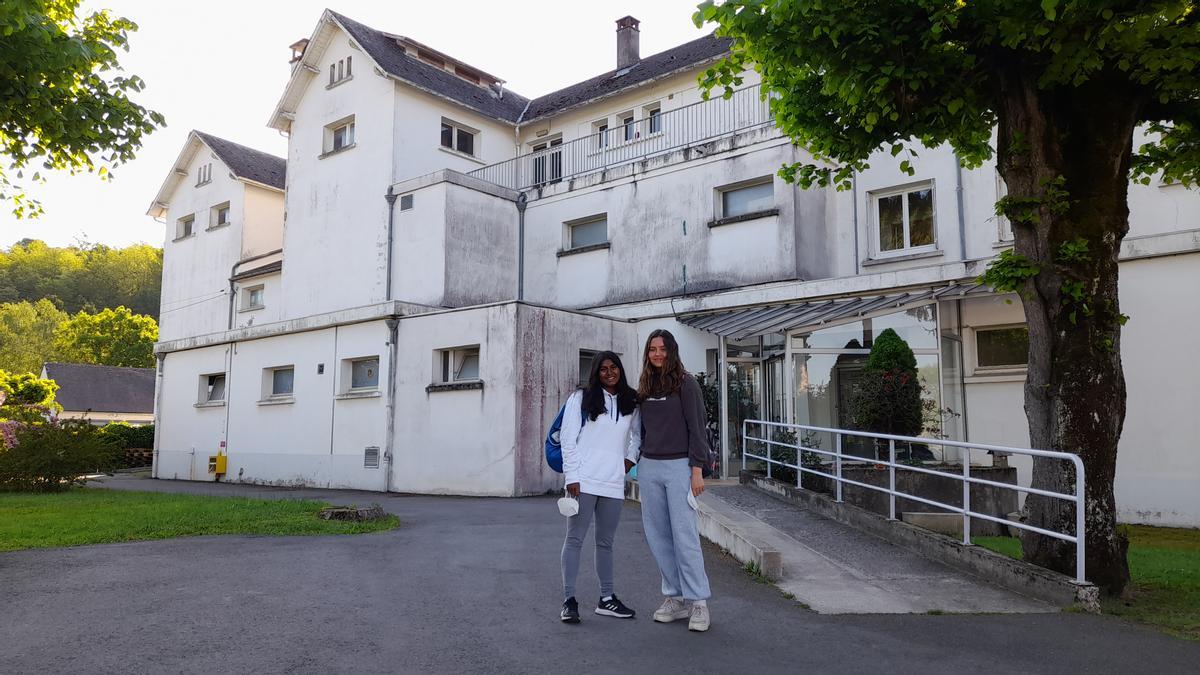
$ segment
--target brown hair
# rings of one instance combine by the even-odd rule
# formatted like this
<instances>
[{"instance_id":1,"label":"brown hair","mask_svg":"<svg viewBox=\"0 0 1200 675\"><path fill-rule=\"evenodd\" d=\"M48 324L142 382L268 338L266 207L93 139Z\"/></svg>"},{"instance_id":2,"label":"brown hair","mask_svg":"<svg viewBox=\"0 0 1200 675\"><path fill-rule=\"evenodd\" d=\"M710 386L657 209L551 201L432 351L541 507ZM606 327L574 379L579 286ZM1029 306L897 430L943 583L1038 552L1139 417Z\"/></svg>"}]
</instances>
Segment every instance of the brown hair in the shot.
<instances>
[{"instance_id":1,"label":"brown hair","mask_svg":"<svg viewBox=\"0 0 1200 675\"><path fill-rule=\"evenodd\" d=\"M669 331L664 329L656 329L649 334L644 347L642 367L638 389L639 399L668 396L680 389L686 372L679 357L679 351L677 341ZM648 359L650 344L656 338L661 338L667 351L667 358L661 370L653 366Z\"/></svg>"}]
</instances>

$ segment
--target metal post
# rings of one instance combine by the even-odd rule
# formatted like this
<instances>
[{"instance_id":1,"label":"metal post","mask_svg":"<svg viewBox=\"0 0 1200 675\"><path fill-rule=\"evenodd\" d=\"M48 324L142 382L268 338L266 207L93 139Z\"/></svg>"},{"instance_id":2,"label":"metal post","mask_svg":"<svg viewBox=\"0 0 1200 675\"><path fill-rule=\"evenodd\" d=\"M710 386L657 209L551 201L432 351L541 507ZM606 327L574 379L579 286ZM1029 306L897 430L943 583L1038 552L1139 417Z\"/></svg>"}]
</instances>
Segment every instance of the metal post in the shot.
<instances>
[{"instance_id":1,"label":"metal post","mask_svg":"<svg viewBox=\"0 0 1200 675\"><path fill-rule=\"evenodd\" d=\"M971 541L970 524L971 522L969 513L971 509L970 494L970 453L968 448L961 448L960 453L962 459L963 487L963 545L970 545Z\"/></svg>"},{"instance_id":2,"label":"metal post","mask_svg":"<svg viewBox=\"0 0 1200 675\"><path fill-rule=\"evenodd\" d=\"M842 435L839 433L835 435L835 471L836 475L835 486L835 501L839 503L843 502L842 489Z\"/></svg>"},{"instance_id":3,"label":"metal post","mask_svg":"<svg viewBox=\"0 0 1200 675\"><path fill-rule=\"evenodd\" d=\"M896 487L895 464L896 460L895 443L895 439L889 439L889 520L896 520Z\"/></svg>"},{"instance_id":4,"label":"metal post","mask_svg":"<svg viewBox=\"0 0 1200 675\"><path fill-rule=\"evenodd\" d=\"M1086 580L1085 571L1085 502L1086 498L1085 483L1082 461L1076 457L1075 463L1076 473L1076 527L1075 532L1076 540L1076 581L1083 584Z\"/></svg>"},{"instance_id":5,"label":"metal post","mask_svg":"<svg viewBox=\"0 0 1200 675\"><path fill-rule=\"evenodd\" d=\"M747 439L748 433L747 428L748 424L748 420L743 420L742 427L742 445L743 451L741 454L741 467L742 471L746 471L746 457L745 450L747 443Z\"/></svg>"},{"instance_id":6,"label":"metal post","mask_svg":"<svg viewBox=\"0 0 1200 675\"><path fill-rule=\"evenodd\" d=\"M796 474L797 488L802 490L803 486L802 482L803 472L802 468L803 466L803 445L801 441L803 435L797 434L798 437L795 443L796 455ZM793 432L798 431L793 428ZM764 381L766 377L764 372ZM766 394L764 386L764 394Z\"/></svg>"},{"instance_id":7,"label":"metal post","mask_svg":"<svg viewBox=\"0 0 1200 675\"><path fill-rule=\"evenodd\" d=\"M771 453L772 445L769 441L765 443L766 469L766 474L767 478L772 478L772 460ZM764 435L769 435L770 428L763 425L763 431ZM743 453L745 453L745 448L743 448Z\"/></svg>"}]
</instances>

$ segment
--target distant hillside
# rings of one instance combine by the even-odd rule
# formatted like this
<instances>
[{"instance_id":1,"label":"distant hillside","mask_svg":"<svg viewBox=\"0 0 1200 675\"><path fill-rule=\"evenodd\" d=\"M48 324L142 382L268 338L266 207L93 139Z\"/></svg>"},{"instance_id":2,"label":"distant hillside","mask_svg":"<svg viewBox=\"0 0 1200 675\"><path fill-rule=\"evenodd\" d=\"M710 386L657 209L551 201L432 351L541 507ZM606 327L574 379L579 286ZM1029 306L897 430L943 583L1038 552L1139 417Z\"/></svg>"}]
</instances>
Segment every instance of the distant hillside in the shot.
<instances>
[{"instance_id":1,"label":"distant hillside","mask_svg":"<svg viewBox=\"0 0 1200 675\"><path fill-rule=\"evenodd\" d=\"M76 246L52 247L39 240L23 239L6 250L0 250L0 303L49 300L71 315L81 310L92 312L106 308L127 307L135 313L158 318L161 289L162 250L148 245L136 245L120 248L84 243Z\"/></svg>"}]
</instances>

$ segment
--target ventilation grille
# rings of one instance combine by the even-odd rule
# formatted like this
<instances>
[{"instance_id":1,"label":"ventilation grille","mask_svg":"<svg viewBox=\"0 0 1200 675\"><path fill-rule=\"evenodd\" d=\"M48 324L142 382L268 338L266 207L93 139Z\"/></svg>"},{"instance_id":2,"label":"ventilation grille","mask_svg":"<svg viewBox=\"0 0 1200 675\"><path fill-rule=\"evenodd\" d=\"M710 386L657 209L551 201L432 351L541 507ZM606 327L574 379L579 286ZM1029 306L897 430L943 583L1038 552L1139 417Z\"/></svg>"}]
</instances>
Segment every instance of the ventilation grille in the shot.
<instances>
[{"instance_id":1,"label":"ventilation grille","mask_svg":"<svg viewBox=\"0 0 1200 675\"><path fill-rule=\"evenodd\" d=\"M364 468L379 468L380 464L380 448L377 446L367 446L364 451Z\"/></svg>"}]
</instances>

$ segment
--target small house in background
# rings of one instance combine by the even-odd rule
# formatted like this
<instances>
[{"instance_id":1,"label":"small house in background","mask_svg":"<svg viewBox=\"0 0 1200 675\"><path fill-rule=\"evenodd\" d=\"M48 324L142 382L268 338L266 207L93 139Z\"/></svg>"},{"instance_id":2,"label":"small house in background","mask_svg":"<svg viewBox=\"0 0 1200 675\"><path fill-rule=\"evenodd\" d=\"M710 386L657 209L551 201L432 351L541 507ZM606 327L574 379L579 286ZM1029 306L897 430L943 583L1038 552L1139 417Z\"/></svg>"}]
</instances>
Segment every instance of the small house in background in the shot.
<instances>
[{"instance_id":1,"label":"small house in background","mask_svg":"<svg viewBox=\"0 0 1200 675\"><path fill-rule=\"evenodd\" d=\"M151 368L139 368L50 362L44 365L41 377L55 381L59 387L56 396L57 403L62 406L61 418L86 418L94 424L101 425L111 422L124 422L134 425L151 424L154 418L155 370Z\"/></svg>"}]
</instances>

